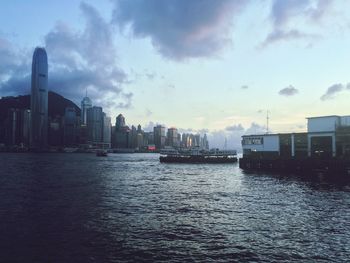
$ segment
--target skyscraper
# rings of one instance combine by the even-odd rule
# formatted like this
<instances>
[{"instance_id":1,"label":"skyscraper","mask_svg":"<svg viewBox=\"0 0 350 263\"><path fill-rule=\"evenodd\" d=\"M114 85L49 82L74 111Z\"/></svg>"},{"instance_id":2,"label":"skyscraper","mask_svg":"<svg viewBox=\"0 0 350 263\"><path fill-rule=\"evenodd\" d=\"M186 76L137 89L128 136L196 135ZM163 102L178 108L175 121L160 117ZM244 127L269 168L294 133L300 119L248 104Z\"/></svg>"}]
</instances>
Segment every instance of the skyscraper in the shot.
<instances>
[{"instance_id":1,"label":"skyscraper","mask_svg":"<svg viewBox=\"0 0 350 263\"><path fill-rule=\"evenodd\" d=\"M77 143L77 127L76 129L77 123L77 119L76 112L74 107L68 107L65 109L64 122L64 127L63 132L64 130L64 135L63 139L64 141L64 145L69 146L71 146Z\"/></svg>"},{"instance_id":2,"label":"skyscraper","mask_svg":"<svg viewBox=\"0 0 350 263\"><path fill-rule=\"evenodd\" d=\"M160 125L156 125L158 126L154 127L154 142L157 150L163 149L165 145L166 138L165 131L165 127L164 127Z\"/></svg>"},{"instance_id":3,"label":"skyscraper","mask_svg":"<svg viewBox=\"0 0 350 263\"><path fill-rule=\"evenodd\" d=\"M178 130L175 128L169 128L167 134L167 145L170 146L175 147L179 147L178 136Z\"/></svg>"},{"instance_id":4,"label":"skyscraper","mask_svg":"<svg viewBox=\"0 0 350 263\"><path fill-rule=\"evenodd\" d=\"M103 114L102 107L99 107L95 106L87 110L87 123L88 137L88 141L93 144L103 143Z\"/></svg>"},{"instance_id":5,"label":"skyscraper","mask_svg":"<svg viewBox=\"0 0 350 263\"><path fill-rule=\"evenodd\" d=\"M125 117L121 114L119 114L116 118L116 123L115 128L118 129L119 129L126 126L125 121Z\"/></svg>"},{"instance_id":6,"label":"skyscraper","mask_svg":"<svg viewBox=\"0 0 350 263\"><path fill-rule=\"evenodd\" d=\"M90 98L88 97L87 96L87 92L86 95L81 102L81 117L82 123L83 125L87 125L87 110L91 108L92 108L92 102Z\"/></svg>"},{"instance_id":7,"label":"skyscraper","mask_svg":"<svg viewBox=\"0 0 350 263\"><path fill-rule=\"evenodd\" d=\"M37 47L34 52L33 57L32 65L31 86L31 139L30 143L32 149L43 149L47 147L48 120L48 68L47 55L45 49Z\"/></svg>"},{"instance_id":8,"label":"skyscraper","mask_svg":"<svg viewBox=\"0 0 350 263\"><path fill-rule=\"evenodd\" d=\"M105 115L104 113L103 120L103 143L108 145L108 148L112 147L111 146L111 118Z\"/></svg>"}]
</instances>

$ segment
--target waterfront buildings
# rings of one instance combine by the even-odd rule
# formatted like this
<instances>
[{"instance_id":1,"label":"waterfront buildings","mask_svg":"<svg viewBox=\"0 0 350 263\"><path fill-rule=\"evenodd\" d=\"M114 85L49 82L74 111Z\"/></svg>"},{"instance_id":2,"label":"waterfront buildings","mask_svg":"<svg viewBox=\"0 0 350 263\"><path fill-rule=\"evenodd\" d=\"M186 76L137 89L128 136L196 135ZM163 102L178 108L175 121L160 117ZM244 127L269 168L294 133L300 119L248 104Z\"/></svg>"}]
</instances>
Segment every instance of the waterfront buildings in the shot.
<instances>
[{"instance_id":1,"label":"waterfront buildings","mask_svg":"<svg viewBox=\"0 0 350 263\"><path fill-rule=\"evenodd\" d=\"M103 114L102 107L94 106L93 107L88 109L87 112L87 123L88 139L88 143L94 145L102 143L103 135Z\"/></svg>"},{"instance_id":2,"label":"waterfront buildings","mask_svg":"<svg viewBox=\"0 0 350 263\"><path fill-rule=\"evenodd\" d=\"M120 114L116 117L116 121L114 133L114 140L113 147L115 148L124 149L131 148L131 144L130 131L129 127L125 125L125 117L121 114Z\"/></svg>"},{"instance_id":3,"label":"waterfront buildings","mask_svg":"<svg viewBox=\"0 0 350 263\"><path fill-rule=\"evenodd\" d=\"M167 145L172 147L177 148L181 145L180 144L178 136L178 131L177 129L172 127L173 128L169 128L167 132Z\"/></svg>"},{"instance_id":4,"label":"waterfront buildings","mask_svg":"<svg viewBox=\"0 0 350 263\"><path fill-rule=\"evenodd\" d=\"M106 144L107 148L110 148L111 146L111 129L112 131L111 122L111 118L105 115L104 113L103 118L103 142L105 146Z\"/></svg>"},{"instance_id":5,"label":"waterfront buildings","mask_svg":"<svg viewBox=\"0 0 350 263\"><path fill-rule=\"evenodd\" d=\"M37 47L34 52L33 57L32 64L31 87L31 106L30 104L31 112L31 137L30 144L31 148L39 150L45 149L47 146L48 120L48 68L47 55L45 49Z\"/></svg>"},{"instance_id":6,"label":"waterfront buildings","mask_svg":"<svg viewBox=\"0 0 350 263\"><path fill-rule=\"evenodd\" d=\"M166 142L165 127L161 125L157 125L153 130L154 136L154 141L156 149L159 150L164 148Z\"/></svg>"},{"instance_id":7,"label":"waterfront buildings","mask_svg":"<svg viewBox=\"0 0 350 263\"><path fill-rule=\"evenodd\" d=\"M301 133L266 134L250 135L242 136L243 157L269 158L305 158L310 157L321 158L344 157L350 157L350 116L341 116L333 115L331 116L324 116L307 118L307 132Z\"/></svg>"},{"instance_id":8,"label":"waterfront buildings","mask_svg":"<svg viewBox=\"0 0 350 263\"><path fill-rule=\"evenodd\" d=\"M63 133L64 145L67 146L72 146L77 144L77 118L75 108L71 107L67 107L65 110L64 121L63 128L64 126Z\"/></svg>"}]
</instances>

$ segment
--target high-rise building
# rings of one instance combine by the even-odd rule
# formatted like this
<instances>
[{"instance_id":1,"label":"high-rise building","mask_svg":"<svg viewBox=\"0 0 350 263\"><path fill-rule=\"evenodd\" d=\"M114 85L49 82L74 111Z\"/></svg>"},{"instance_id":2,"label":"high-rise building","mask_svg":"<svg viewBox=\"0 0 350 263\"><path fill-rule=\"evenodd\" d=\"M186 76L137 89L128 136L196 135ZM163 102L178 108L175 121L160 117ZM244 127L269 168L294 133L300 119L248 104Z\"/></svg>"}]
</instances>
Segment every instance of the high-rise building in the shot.
<instances>
[{"instance_id":1,"label":"high-rise building","mask_svg":"<svg viewBox=\"0 0 350 263\"><path fill-rule=\"evenodd\" d=\"M108 145L108 148L110 148L111 144L111 118L106 116L104 113L103 122L103 143Z\"/></svg>"},{"instance_id":2,"label":"high-rise building","mask_svg":"<svg viewBox=\"0 0 350 263\"><path fill-rule=\"evenodd\" d=\"M202 147L207 150L209 150L209 143L207 137L207 136L205 133L203 139L203 143Z\"/></svg>"},{"instance_id":3,"label":"high-rise building","mask_svg":"<svg viewBox=\"0 0 350 263\"><path fill-rule=\"evenodd\" d=\"M126 126L125 121L125 117L121 114L119 114L116 118L116 123L115 127L117 130Z\"/></svg>"},{"instance_id":4,"label":"high-rise building","mask_svg":"<svg viewBox=\"0 0 350 263\"><path fill-rule=\"evenodd\" d=\"M102 107L93 106L93 107L88 109L87 112L87 129L88 141L93 144L103 143L103 114Z\"/></svg>"},{"instance_id":5,"label":"high-rise building","mask_svg":"<svg viewBox=\"0 0 350 263\"><path fill-rule=\"evenodd\" d=\"M31 148L36 149L45 149L47 146L48 122L48 66L47 55L45 49L37 47L34 52L33 57L32 65L31 88Z\"/></svg>"},{"instance_id":6,"label":"high-rise building","mask_svg":"<svg viewBox=\"0 0 350 263\"><path fill-rule=\"evenodd\" d=\"M164 148L166 139L165 131L165 127L164 127L160 125L156 125L158 126L154 127L154 142L157 150Z\"/></svg>"},{"instance_id":7,"label":"high-rise building","mask_svg":"<svg viewBox=\"0 0 350 263\"><path fill-rule=\"evenodd\" d=\"M167 132L167 144L168 146L177 147L179 146L178 137L178 130L175 128L169 128Z\"/></svg>"},{"instance_id":8,"label":"high-rise building","mask_svg":"<svg viewBox=\"0 0 350 263\"><path fill-rule=\"evenodd\" d=\"M131 132L128 126L126 126L125 119L125 117L121 114L120 114L116 117L116 121L114 133L114 143L113 147L121 149L132 148L132 137Z\"/></svg>"},{"instance_id":9,"label":"high-rise building","mask_svg":"<svg viewBox=\"0 0 350 263\"><path fill-rule=\"evenodd\" d=\"M67 146L75 145L77 142L77 119L76 112L74 107L68 107L65 109L64 122L64 144Z\"/></svg>"},{"instance_id":10,"label":"high-rise building","mask_svg":"<svg viewBox=\"0 0 350 263\"><path fill-rule=\"evenodd\" d=\"M81 121L83 125L87 125L87 110L91 108L92 108L92 102L90 98L88 97L87 96L87 92L86 95L81 102Z\"/></svg>"}]
</instances>

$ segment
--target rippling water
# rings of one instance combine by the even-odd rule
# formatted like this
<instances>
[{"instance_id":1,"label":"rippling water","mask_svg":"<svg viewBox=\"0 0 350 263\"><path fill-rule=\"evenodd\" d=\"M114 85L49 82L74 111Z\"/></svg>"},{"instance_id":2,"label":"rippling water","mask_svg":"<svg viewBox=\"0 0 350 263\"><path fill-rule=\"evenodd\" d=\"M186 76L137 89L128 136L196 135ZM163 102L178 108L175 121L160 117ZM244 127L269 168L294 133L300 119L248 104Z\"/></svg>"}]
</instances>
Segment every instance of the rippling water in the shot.
<instances>
[{"instance_id":1,"label":"rippling water","mask_svg":"<svg viewBox=\"0 0 350 263\"><path fill-rule=\"evenodd\" d=\"M209 262L296 262L350 262L350 184L345 182L337 183L260 174L244 174L236 164L198 165L160 164L156 154L111 154L106 159L89 154L0 154L0 262L125 262L159 261L174 262L202 261Z\"/></svg>"}]
</instances>

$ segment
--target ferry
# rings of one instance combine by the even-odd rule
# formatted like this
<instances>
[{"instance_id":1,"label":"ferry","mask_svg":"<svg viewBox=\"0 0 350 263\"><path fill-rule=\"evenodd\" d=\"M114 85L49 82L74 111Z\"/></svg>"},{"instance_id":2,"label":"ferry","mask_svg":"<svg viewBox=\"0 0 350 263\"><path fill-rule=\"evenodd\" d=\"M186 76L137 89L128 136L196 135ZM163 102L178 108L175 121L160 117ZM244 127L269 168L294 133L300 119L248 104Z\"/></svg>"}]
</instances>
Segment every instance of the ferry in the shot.
<instances>
[{"instance_id":1,"label":"ferry","mask_svg":"<svg viewBox=\"0 0 350 263\"><path fill-rule=\"evenodd\" d=\"M227 150L211 149L210 151L197 148L193 148L187 150L165 149L160 152L160 162L165 163L233 163L237 162L237 152L234 150Z\"/></svg>"}]
</instances>

